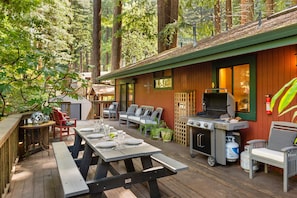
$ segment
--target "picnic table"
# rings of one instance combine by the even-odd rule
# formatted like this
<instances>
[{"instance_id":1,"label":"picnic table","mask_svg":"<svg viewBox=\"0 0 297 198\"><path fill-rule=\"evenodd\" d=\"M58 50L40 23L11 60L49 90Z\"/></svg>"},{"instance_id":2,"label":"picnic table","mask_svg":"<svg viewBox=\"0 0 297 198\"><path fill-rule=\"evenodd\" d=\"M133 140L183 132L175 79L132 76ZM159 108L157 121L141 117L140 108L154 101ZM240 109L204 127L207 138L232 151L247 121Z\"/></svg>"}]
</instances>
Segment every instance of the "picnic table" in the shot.
<instances>
[{"instance_id":1,"label":"picnic table","mask_svg":"<svg viewBox=\"0 0 297 198\"><path fill-rule=\"evenodd\" d=\"M133 139L139 141L137 144L131 144L132 137L127 134L125 140L129 140L130 144L124 144L119 147L115 146L103 148L97 145L103 145L107 142L113 142L111 141L107 141L104 137L100 138L89 138L96 133L89 131L85 131L81 128L75 128L75 132L76 132L74 144L69 149L81 175L88 189L84 188L80 192L74 193L72 192L78 189L76 186L83 186L76 183L73 178L73 173L69 173L65 177L65 171L59 169L59 164L65 164L65 155L60 159L57 158L62 149L54 149L59 171L64 176L60 176L63 185L68 185L72 182L73 184L72 189L65 193L65 197L72 196L76 196L80 194L87 193L91 194L92 196L101 197L103 191L120 187L128 188L132 185L136 183L148 182L150 197L160 197L159 187L158 189L157 179L163 177L175 174L180 170L186 169L187 166L177 161L162 154L160 149L138 139ZM96 165L96 169L94 177L92 180L86 180L89 169L91 165ZM116 167L113 168L114 162L124 161L126 172L116 170ZM142 170L136 170L133 158L140 158L142 166ZM83 151L82 157L78 158L79 151ZM83 180L78 178L77 182L81 182ZM63 186L65 192L67 188ZM153 161L157 162L158 166Z\"/></svg>"}]
</instances>

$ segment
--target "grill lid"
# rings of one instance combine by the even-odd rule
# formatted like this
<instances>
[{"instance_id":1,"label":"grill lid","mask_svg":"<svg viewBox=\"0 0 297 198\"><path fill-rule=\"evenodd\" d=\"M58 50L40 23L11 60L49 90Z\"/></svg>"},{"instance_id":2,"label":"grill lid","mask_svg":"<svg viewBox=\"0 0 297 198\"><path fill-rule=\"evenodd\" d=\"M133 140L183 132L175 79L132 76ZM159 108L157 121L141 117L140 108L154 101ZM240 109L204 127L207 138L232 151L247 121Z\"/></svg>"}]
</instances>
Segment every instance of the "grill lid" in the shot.
<instances>
[{"instance_id":1,"label":"grill lid","mask_svg":"<svg viewBox=\"0 0 297 198\"><path fill-rule=\"evenodd\" d=\"M198 116L210 118L220 118L220 116L226 114L230 116L228 117L234 118L235 116L235 101L233 95L227 92L223 93L217 91L220 91L220 89L207 89L203 95L203 102L202 106L203 110L202 112L198 112L197 115ZM209 92L207 91L213 91L211 92L207 93Z\"/></svg>"}]
</instances>

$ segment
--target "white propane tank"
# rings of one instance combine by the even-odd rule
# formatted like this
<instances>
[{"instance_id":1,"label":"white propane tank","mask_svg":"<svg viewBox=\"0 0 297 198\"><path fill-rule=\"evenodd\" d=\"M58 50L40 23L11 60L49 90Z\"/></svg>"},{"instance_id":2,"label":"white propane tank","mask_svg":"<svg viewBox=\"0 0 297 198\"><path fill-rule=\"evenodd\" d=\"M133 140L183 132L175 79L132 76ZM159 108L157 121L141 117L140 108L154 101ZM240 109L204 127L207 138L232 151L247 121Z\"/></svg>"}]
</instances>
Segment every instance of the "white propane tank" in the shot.
<instances>
[{"instance_id":1,"label":"white propane tank","mask_svg":"<svg viewBox=\"0 0 297 198\"><path fill-rule=\"evenodd\" d=\"M238 143L235 142L235 137L233 136L226 136L226 157L228 162L235 162L239 157L239 147Z\"/></svg>"},{"instance_id":2,"label":"white propane tank","mask_svg":"<svg viewBox=\"0 0 297 198\"><path fill-rule=\"evenodd\" d=\"M242 151L240 155L240 160L241 168L245 170L243 171L249 172L249 147L250 149L249 145L245 145L243 153ZM253 166L253 170L254 172L258 170L259 168L258 163L256 162L254 162Z\"/></svg>"}]
</instances>

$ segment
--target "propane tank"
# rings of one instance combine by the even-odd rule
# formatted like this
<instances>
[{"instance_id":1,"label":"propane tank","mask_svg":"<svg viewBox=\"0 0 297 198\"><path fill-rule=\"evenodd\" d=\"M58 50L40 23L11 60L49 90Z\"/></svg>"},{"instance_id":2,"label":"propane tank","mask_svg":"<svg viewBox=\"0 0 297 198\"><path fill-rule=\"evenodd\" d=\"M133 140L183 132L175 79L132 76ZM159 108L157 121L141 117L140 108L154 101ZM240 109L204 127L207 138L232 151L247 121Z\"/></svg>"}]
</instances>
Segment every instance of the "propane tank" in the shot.
<instances>
[{"instance_id":1,"label":"propane tank","mask_svg":"<svg viewBox=\"0 0 297 198\"><path fill-rule=\"evenodd\" d=\"M226 157L228 162L235 162L239 157L239 147L238 143L235 142L235 137L233 136L226 136Z\"/></svg>"},{"instance_id":2,"label":"propane tank","mask_svg":"<svg viewBox=\"0 0 297 198\"><path fill-rule=\"evenodd\" d=\"M245 170L243 171L249 172L249 151L250 147L251 146L247 145L244 147L244 151L242 152L241 152L240 156L240 160L241 168ZM259 168L258 163L255 161L254 160L253 167L253 172L257 171Z\"/></svg>"}]
</instances>

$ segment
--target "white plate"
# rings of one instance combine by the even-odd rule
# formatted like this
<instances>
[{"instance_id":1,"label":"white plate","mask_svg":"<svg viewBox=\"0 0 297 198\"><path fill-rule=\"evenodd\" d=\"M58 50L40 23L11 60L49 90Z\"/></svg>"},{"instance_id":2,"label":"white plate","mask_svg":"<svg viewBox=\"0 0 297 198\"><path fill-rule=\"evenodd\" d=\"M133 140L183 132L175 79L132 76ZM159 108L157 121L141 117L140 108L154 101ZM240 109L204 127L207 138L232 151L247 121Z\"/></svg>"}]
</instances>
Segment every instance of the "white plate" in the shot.
<instances>
[{"instance_id":1,"label":"white plate","mask_svg":"<svg viewBox=\"0 0 297 198\"><path fill-rule=\"evenodd\" d=\"M93 132L94 130L94 128L84 128L80 129L80 132Z\"/></svg>"},{"instance_id":2,"label":"white plate","mask_svg":"<svg viewBox=\"0 0 297 198\"><path fill-rule=\"evenodd\" d=\"M95 145L96 147L103 148L111 148L116 146L118 144L116 142L112 141L108 141L104 142L100 142Z\"/></svg>"},{"instance_id":3,"label":"white plate","mask_svg":"<svg viewBox=\"0 0 297 198\"><path fill-rule=\"evenodd\" d=\"M90 134L86 136L87 138L91 139L95 139L104 137L104 134Z\"/></svg>"},{"instance_id":4,"label":"white plate","mask_svg":"<svg viewBox=\"0 0 297 198\"><path fill-rule=\"evenodd\" d=\"M143 143L143 139L129 138L124 140L124 144L131 145L138 145L142 143Z\"/></svg>"}]
</instances>

